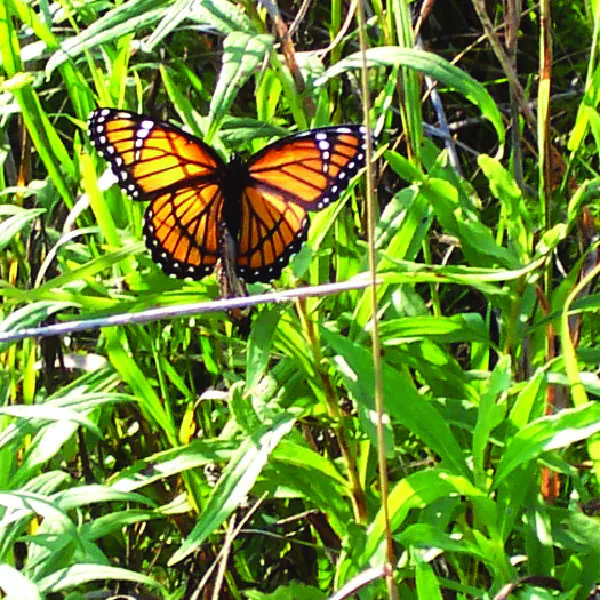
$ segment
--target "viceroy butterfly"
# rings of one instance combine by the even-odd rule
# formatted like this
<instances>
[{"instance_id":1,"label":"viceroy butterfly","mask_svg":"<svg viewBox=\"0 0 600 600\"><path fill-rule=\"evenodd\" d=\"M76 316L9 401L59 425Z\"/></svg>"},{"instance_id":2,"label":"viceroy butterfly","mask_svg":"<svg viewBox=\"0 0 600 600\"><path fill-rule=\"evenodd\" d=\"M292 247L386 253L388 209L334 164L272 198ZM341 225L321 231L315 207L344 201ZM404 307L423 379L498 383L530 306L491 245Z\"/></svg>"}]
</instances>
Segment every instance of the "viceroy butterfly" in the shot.
<instances>
[{"instance_id":1,"label":"viceroy butterfly","mask_svg":"<svg viewBox=\"0 0 600 600\"><path fill-rule=\"evenodd\" d=\"M349 184L351 179L365 164L365 128L355 125L317 128L286 137L268 145L244 162L236 155L226 164L214 149L198 138L170 124L128 111L101 108L90 113L88 133L91 142L108 162L122 189L136 200L150 201L144 217L144 237L153 259L168 274L181 278L200 279L213 271L222 253L223 229L227 229L236 243L236 267L238 275L248 282L269 281L279 276L293 254L297 253L306 239L309 222L307 211L319 210L336 200Z\"/></svg>"}]
</instances>

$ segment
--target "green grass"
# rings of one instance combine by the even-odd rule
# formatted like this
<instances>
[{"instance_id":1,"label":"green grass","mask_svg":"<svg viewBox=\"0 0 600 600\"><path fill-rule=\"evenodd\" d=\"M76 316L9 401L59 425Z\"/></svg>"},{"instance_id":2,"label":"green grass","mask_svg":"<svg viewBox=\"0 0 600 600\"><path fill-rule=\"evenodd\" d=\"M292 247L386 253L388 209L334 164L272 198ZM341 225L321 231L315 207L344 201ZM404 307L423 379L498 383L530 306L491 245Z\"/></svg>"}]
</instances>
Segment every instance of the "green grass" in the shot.
<instances>
[{"instance_id":1,"label":"green grass","mask_svg":"<svg viewBox=\"0 0 600 600\"><path fill-rule=\"evenodd\" d=\"M377 314L368 288L255 308L247 336L224 312L99 328L58 338L31 338L0 344L0 588L9 598L79 598L102 589L127 593L143 589L164 598L191 598L205 573L221 598L326 598L372 566L383 565L386 528L377 463L377 446L383 444L389 480L389 523L394 551L393 580L401 598L494 598L507 584L515 587L514 597L588 598L600 579L600 529L593 508L598 491L600 417L597 343L596 240L598 63L594 45L598 18L580 3L552 2L555 41L552 88L537 85L539 14L528 12L521 22L519 79L529 100L549 107L553 129L510 131L505 111L508 83L485 39L455 64L449 62L473 40L462 36L458 7L471 14L468 2L432 16L423 32L433 51L416 50L408 5L376 2L367 28L371 127L378 131ZM313 3L299 29L295 47L305 87L301 87L278 50L269 12L257 4L214 0L195 3L138 0L51 5L8 0L0 4L0 333L16 333L27 327L213 301L219 293L214 275L199 282L169 280L153 263L140 241L143 205L97 183L106 166L85 138L86 115L98 105L145 112L188 128L224 154L256 151L271 139L299 129L362 120L361 68L356 21L342 32L348 5ZM250 285L251 294L368 276L365 188L362 180L332 206L312 217L308 243L275 283ZM438 118L423 97L424 75L436 81L449 122L470 118L470 126L458 131L461 175L452 167L442 139L425 136L422 124ZM384 406L383 438L377 437L371 328L378 314ZM384 580L377 577L360 590L361 600L388 597ZM565 166L547 181L548 140L553 143ZM575 71L584 83L566 102L545 96L566 89ZM541 482L551 472L561 484L551 501ZM444 15L448 46L441 48L436 25ZM297 9L281 5L282 17L289 26ZM307 51L325 48L336 41L323 61ZM215 486L206 473L215 467L221 476Z\"/></svg>"}]
</instances>

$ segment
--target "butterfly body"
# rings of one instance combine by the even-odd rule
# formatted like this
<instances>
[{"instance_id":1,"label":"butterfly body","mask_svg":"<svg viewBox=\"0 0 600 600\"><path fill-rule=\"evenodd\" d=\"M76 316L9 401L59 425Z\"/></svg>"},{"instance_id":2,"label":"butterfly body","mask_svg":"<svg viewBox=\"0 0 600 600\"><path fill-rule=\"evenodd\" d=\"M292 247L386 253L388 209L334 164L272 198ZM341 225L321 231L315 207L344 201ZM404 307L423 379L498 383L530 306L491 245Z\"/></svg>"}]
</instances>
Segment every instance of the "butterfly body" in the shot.
<instances>
[{"instance_id":1,"label":"butterfly body","mask_svg":"<svg viewBox=\"0 0 600 600\"><path fill-rule=\"evenodd\" d=\"M223 224L229 232L233 240L238 240L241 224L242 206L241 201L243 192L251 183L251 178L247 166L239 154L233 154L231 160L227 163L223 172L223 177L221 184L223 191Z\"/></svg>"},{"instance_id":2,"label":"butterfly body","mask_svg":"<svg viewBox=\"0 0 600 600\"><path fill-rule=\"evenodd\" d=\"M331 127L309 130L271 143L244 162L237 154L227 163L203 141L168 123L157 122L143 115L110 109L99 109L90 114L88 134L92 143L109 163L122 189L135 200L150 201L144 217L144 236L153 258L169 275L199 279L212 272L223 251L223 231L228 231L235 244L237 274L248 282L269 281L279 276L293 254L297 253L306 239L309 222L307 211L320 210L338 198L365 161L364 129L358 126Z\"/></svg>"}]
</instances>

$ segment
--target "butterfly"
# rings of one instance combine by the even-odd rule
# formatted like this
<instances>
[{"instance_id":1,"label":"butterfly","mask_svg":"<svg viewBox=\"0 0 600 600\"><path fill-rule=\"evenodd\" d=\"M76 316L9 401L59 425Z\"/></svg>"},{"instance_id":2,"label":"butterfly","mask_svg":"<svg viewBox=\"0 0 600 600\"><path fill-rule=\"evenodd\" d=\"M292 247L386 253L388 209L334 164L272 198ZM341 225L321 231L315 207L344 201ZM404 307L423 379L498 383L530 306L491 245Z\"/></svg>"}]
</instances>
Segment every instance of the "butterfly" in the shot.
<instances>
[{"instance_id":1,"label":"butterfly","mask_svg":"<svg viewBox=\"0 0 600 600\"><path fill-rule=\"evenodd\" d=\"M182 278L200 279L212 272L222 255L223 233L227 229L235 243L235 267L237 274L247 282L267 282L280 276L282 270L306 240L309 223L308 211L320 211L339 197L365 163L365 129L357 125L316 128L277 140L251 156L245 163L237 154L227 164L212 147L198 138L170 124L128 111L100 108L89 114L88 135L93 146L108 162L122 189L135 200L150 202L145 212L143 229L145 240L153 259L167 274Z\"/></svg>"}]
</instances>

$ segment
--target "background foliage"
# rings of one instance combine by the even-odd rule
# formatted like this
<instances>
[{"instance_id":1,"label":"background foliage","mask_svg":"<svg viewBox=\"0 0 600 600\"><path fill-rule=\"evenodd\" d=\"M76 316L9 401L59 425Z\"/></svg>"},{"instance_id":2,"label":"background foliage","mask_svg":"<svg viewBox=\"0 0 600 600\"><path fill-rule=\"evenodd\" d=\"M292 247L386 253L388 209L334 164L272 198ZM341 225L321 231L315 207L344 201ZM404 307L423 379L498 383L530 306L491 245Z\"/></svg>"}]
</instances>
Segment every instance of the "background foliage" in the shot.
<instances>
[{"instance_id":1,"label":"background foliage","mask_svg":"<svg viewBox=\"0 0 600 600\"><path fill-rule=\"evenodd\" d=\"M394 580L401 598L592 597L600 578L600 529L597 518L600 413L596 306L598 114L598 2L487 3L452 0L430 4L374 1L368 8L370 126L379 131L377 169L378 314L385 409L384 449L390 481L389 512L394 551ZM253 313L248 334L225 314L92 330L67 337L30 339L0 346L0 588L10 598L105 597L117 591L173 598L324 598L384 560L385 521L377 469L374 399L375 374L370 339L374 314L368 291L356 290L288 305L263 305ZM255 151L274 137L296 129L362 120L356 3L257 4L224 0L148 0L64 2L5 0L0 5L0 287L3 334L30 326L214 299L219 294L214 277L198 282L171 281L153 264L140 243L142 206L98 182L105 163L92 152L84 132L87 114L98 105L123 107L182 124L226 154ZM309 241L273 288L346 281L368 270L363 182L339 202L313 217ZM386 597L383 580L375 577L357 593L361 599ZM296 48L286 46L286 25ZM270 288L256 283L250 293Z\"/></svg>"}]
</instances>

